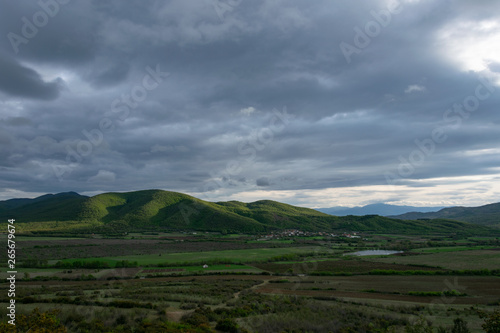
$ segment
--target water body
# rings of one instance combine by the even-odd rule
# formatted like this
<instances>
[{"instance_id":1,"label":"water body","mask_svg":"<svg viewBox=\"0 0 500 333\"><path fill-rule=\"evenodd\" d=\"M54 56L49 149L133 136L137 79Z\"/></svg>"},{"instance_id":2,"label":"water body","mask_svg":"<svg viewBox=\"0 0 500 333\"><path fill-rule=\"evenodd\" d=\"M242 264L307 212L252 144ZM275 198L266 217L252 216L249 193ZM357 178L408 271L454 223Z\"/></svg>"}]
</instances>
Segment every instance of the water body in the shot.
<instances>
[{"instance_id":1,"label":"water body","mask_svg":"<svg viewBox=\"0 0 500 333\"><path fill-rule=\"evenodd\" d=\"M343 254L346 255L364 256L375 255L390 255L398 253L402 253L403 251L382 250L381 250L363 250L365 251L360 251L349 253Z\"/></svg>"}]
</instances>

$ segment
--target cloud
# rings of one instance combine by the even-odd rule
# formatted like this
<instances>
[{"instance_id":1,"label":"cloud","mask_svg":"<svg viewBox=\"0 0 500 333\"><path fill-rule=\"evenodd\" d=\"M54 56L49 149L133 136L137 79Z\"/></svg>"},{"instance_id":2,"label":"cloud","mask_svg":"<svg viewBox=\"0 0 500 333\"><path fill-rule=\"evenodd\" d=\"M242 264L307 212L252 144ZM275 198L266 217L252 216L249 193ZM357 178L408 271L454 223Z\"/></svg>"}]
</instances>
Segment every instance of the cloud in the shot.
<instances>
[{"instance_id":1,"label":"cloud","mask_svg":"<svg viewBox=\"0 0 500 333\"><path fill-rule=\"evenodd\" d=\"M248 108L244 108L240 110L240 114L241 113L246 116L248 116L257 111L256 110L254 107L246 107Z\"/></svg>"},{"instance_id":2,"label":"cloud","mask_svg":"<svg viewBox=\"0 0 500 333\"><path fill-rule=\"evenodd\" d=\"M177 146L173 146L169 145L170 146L164 146L156 144L157 145L152 146L150 152L153 153L158 153L177 152L188 152L189 150L190 149L186 147L181 145Z\"/></svg>"},{"instance_id":3,"label":"cloud","mask_svg":"<svg viewBox=\"0 0 500 333\"><path fill-rule=\"evenodd\" d=\"M356 32L375 19L372 13L386 10L389 1L362 0L354 2L266 0L234 2L221 15L210 1L110 1L71 2L60 7L60 12L26 44L21 44L16 59L7 37L0 41L0 197L71 191L94 193L105 190L119 191L158 188L190 193L215 201L271 198L305 206L346 204L353 205L401 197L401 202L430 202L439 198L440 203L468 204L492 201L500 194L494 188L484 191L485 184L496 181L500 156L494 153L500 139L500 127L497 45L500 5L489 1L406 1L377 35L371 34L369 43L354 54L348 64L339 46L343 41L355 45ZM397 173L402 160L420 157L417 143L431 138L435 129L443 129L447 140L436 145L409 176L402 177L393 187L387 186L386 172ZM0 15L0 31L21 33L22 16L30 18L41 7L35 2L8 2ZM456 105L473 101L478 87L487 78L493 83L477 90L483 94L475 111L464 113ZM147 67L171 74L159 82L151 81ZM294 117L282 117L283 110Z\"/></svg>"},{"instance_id":4,"label":"cloud","mask_svg":"<svg viewBox=\"0 0 500 333\"><path fill-rule=\"evenodd\" d=\"M5 123L11 126L28 126L33 124L33 123L30 119L23 117L10 117L6 119L5 118Z\"/></svg>"},{"instance_id":5,"label":"cloud","mask_svg":"<svg viewBox=\"0 0 500 333\"><path fill-rule=\"evenodd\" d=\"M269 186L271 185L270 180L266 177L261 177L256 180L256 185L260 187L264 187Z\"/></svg>"},{"instance_id":6,"label":"cloud","mask_svg":"<svg viewBox=\"0 0 500 333\"><path fill-rule=\"evenodd\" d=\"M96 175L89 178L88 181L89 182L99 183L106 182L114 182L116 179L116 174L113 172L108 171L104 170L99 170L99 171Z\"/></svg>"},{"instance_id":7,"label":"cloud","mask_svg":"<svg viewBox=\"0 0 500 333\"><path fill-rule=\"evenodd\" d=\"M9 95L17 97L23 97L44 100L52 100L58 97L63 82L62 79L58 78L50 82L44 81L39 73L32 69L21 65L12 59L10 59L0 53L0 71L2 74L0 77L0 90Z\"/></svg>"},{"instance_id":8,"label":"cloud","mask_svg":"<svg viewBox=\"0 0 500 333\"><path fill-rule=\"evenodd\" d=\"M126 63L120 62L121 63L114 64L106 68L99 71L94 70L88 75L87 80L94 86L98 88L112 86L124 81L127 77L130 70L130 66Z\"/></svg>"},{"instance_id":9,"label":"cloud","mask_svg":"<svg viewBox=\"0 0 500 333\"><path fill-rule=\"evenodd\" d=\"M422 92L426 91L426 90L425 86L420 85L416 84L412 85L410 85L405 89L405 93L410 94L408 93L418 92Z\"/></svg>"}]
</instances>

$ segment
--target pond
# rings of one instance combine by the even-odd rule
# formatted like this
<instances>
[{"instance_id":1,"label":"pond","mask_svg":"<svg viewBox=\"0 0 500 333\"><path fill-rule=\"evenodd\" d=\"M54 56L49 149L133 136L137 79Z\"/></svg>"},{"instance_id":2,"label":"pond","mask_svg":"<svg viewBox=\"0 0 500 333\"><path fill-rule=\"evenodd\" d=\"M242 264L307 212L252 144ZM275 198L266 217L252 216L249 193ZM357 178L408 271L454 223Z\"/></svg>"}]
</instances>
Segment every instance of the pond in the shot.
<instances>
[{"instance_id":1,"label":"pond","mask_svg":"<svg viewBox=\"0 0 500 333\"><path fill-rule=\"evenodd\" d=\"M363 250L365 251L360 251L349 253L343 254L346 255L364 256L375 255L390 255L398 253L402 253L403 251L383 250Z\"/></svg>"}]
</instances>

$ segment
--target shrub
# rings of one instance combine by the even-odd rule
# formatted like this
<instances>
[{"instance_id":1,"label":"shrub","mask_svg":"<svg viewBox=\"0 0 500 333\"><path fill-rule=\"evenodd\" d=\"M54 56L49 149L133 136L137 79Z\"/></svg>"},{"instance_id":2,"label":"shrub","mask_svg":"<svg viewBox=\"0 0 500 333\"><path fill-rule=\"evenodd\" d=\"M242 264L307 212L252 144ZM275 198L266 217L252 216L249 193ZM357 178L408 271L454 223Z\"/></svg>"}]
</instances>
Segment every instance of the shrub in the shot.
<instances>
[{"instance_id":1,"label":"shrub","mask_svg":"<svg viewBox=\"0 0 500 333\"><path fill-rule=\"evenodd\" d=\"M469 333L470 331L467 326L467 322L460 318L456 318L454 321L454 325L451 331L453 333Z\"/></svg>"},{"instance_id":2,"label":"shrub","mask_svg":"<svg viewBox=\"0 0 500 333\"><path fill-rule=\"evenodd\" d=\"M484 323L482 325L483 330L488 333L500 333L500 309L496 309L494 312L490 313L480 312L480 317L485 319Z\"/></svg>"},{"instance_id":3,"label":"shrub","mask_svg":"<svg viewBox=\"0 0 500 333\"><path fill-rule=\"evenodd\" d=\"M215 329L219 330L223 332L237 333L238 331L238 326L234 320L233 319L225 318L227 319L220 320L217 324L215 328Z\"/></svg>"}]
</instances>

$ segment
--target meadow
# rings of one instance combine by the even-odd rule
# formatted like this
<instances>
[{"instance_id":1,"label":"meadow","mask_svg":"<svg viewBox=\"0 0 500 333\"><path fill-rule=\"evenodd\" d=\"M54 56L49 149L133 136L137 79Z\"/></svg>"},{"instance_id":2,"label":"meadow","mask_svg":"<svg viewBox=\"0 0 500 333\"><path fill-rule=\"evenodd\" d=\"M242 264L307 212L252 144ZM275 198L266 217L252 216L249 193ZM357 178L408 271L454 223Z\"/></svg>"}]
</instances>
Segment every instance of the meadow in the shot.
<instances>
[{"instance_id":1,"label":"meadow","mask_svg":"<svg viewBox=\"0 0 500 333\"><path fill-rule=\"evenodd\" d=\"M201 234L138 232L117 237L92 235L23 236L18 238L16 301L19 321L53 318L50 325L61 325L69 332L329 332L452 332L458 318L466 322L469 332L483 332L482 326L500 305L500 242L494 237L459 238L443 234L419 236L376 234L365 234L356 239L344 237L288 237L263 241L261 235L205 233ZM403 253L387 256L344 256L352 252L367 249L398 249ZM7 294L1 296L1 315L5 319ZM2 282L7 269L3 267Z\"/></svg>"}]
</instances>

